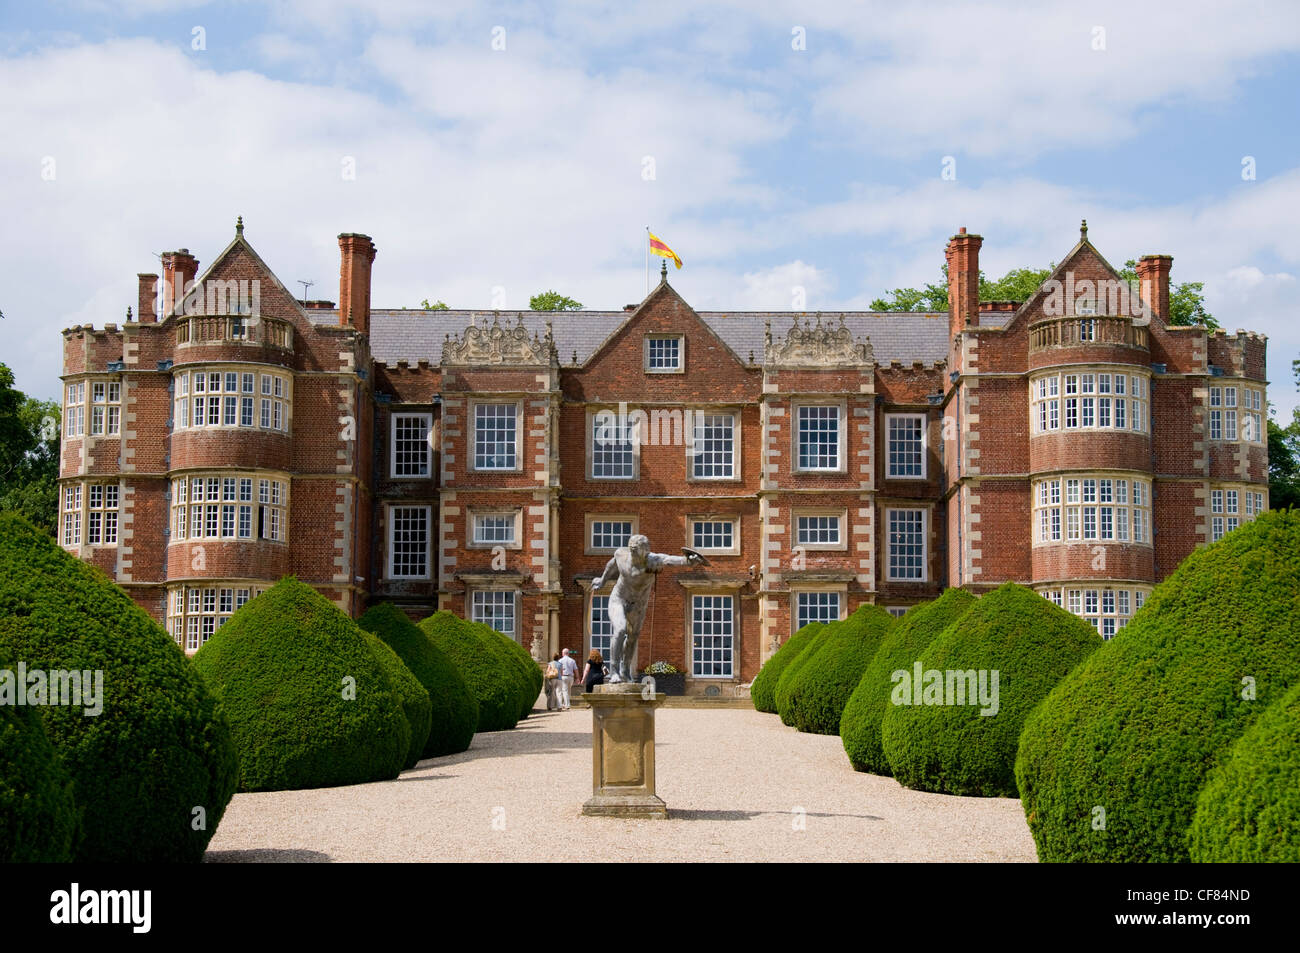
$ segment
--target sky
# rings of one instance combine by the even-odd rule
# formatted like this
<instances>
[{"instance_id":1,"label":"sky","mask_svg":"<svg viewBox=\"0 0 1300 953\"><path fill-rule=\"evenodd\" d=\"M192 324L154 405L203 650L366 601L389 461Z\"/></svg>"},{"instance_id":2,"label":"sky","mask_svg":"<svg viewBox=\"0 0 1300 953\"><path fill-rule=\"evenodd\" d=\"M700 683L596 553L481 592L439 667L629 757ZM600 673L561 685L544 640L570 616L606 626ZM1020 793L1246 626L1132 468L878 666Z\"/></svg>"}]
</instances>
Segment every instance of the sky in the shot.
<instances>
[{"instance_id":1,"label":"sky","mask_svg":"<svg viewBox=\"0 0 1300 953\"><path fill-rule=\"evenodd\" d=\"M1203 281L1208 308L1224 327L1268 334L1270 397L1284 421L1298 404L1290 362L1300 355L1297 277L1300 273L1300 3L898 4L715 0L645 4L301 0L225 2L53 0L0 8L0 209L0 360L13 367L21 391L58 398L62 327L123 321L136 296L136 273L159 271L158 253L187 246L205 268L230 239L240 214L249 240L289 289L337 301L338 233L360 231L375 238L374 307L415 307L426 297L459 308L527 309L529 295L550 287L595 309L618 309L645 296L645 227L674 247L686 265L669 280L697 310L860 310L889 289L938 280L946 239L962 226L985 237L980 262L988 277L1061 260L1087 218L1091 242L1115 265L1149 252L1173 255L1173 281Z\"/></svg>"}]
</instances>

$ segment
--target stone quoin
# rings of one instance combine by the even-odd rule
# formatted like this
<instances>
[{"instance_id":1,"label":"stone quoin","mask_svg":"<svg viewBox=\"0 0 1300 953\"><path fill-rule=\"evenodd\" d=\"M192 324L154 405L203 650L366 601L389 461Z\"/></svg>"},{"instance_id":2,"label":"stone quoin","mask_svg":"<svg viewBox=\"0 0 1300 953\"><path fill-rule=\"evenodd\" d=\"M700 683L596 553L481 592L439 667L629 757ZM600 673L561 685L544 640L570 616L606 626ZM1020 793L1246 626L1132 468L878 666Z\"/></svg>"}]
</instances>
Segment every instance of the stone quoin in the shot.
<instances>
[{"instance_id":1,"label":"stone quoin","mask_svg":"<svg viewBox=\"0 0 1300 953\"><path fill-rule=\"evenodd\" d=\"M418 619L440 608L490 623L543 659L562 648L609 655L608 592L590 589L616 547L644 532L666 553L689 546L710 562L661 577L639 643L638 667L665 660L686 674L688 693L733 694L802 623L843 618L865 601L899 612L954 585L984 591L1009 580L1027 585L1112 635L1185 556L1268 507L1264 335L1168 326L1170 256L1141 258L1137 302L1112 292L1120 278L1084 233L1030 301L979 301L979 236L962 230L948 241L949 313L696 312L663 277L642 302L618 311L534 312L372 309L369 295L377 248L366 234L341 234L339 302L297 300L244 238L242 223L205 273L186 248L162 255L163 276L140 274L136 312L123 323L63 330L64 433L61 458L59 543L105 571L192 653L243 603L291 572L356 617L371 603L390 600ZM230 313L213 313L208 302L231 301Z\"/></svg>"}]
</instances>

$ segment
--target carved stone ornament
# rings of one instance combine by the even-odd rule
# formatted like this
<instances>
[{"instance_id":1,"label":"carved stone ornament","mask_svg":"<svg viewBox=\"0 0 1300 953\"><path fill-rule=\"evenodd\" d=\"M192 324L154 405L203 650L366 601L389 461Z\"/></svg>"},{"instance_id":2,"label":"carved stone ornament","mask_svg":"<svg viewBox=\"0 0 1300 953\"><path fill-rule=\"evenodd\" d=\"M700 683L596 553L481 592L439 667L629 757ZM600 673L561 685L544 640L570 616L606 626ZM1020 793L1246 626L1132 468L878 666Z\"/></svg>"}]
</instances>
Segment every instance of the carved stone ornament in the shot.
<instances>
[{"instance_id":1,"label":"carved stone ornament","mask_svg":"<svg viewBox=\"0 0 1300 953\"><path fill-rule=\"evenodd\" d=\"M870 366L875 362L869 340L855 342L842 314L837 325L823 324L822 317L818 312L815 325L812 320L805 318L802 324L799 319L795 318L785 340L774 344L769 325L765 333L765 363L769 366L801 367Z\"/></svg>"},{"instance_id":2,"label":"carved stone ornament","mask_svg":"<svg viewBox=\"0 0 1300 953\"><path fill-rule=\"evenodd\" d=\"M547 322L544 336L534 331L531 336L525 326L521 314L517 314L517 323L513 326L501 323L499 312L493 312L492 323L479 326L476 316L461 335L454 337L447 335L443 344L441 364L448 365L550 365L558 360L553 341L551 321Z\"/></svg>"}]
</instances>

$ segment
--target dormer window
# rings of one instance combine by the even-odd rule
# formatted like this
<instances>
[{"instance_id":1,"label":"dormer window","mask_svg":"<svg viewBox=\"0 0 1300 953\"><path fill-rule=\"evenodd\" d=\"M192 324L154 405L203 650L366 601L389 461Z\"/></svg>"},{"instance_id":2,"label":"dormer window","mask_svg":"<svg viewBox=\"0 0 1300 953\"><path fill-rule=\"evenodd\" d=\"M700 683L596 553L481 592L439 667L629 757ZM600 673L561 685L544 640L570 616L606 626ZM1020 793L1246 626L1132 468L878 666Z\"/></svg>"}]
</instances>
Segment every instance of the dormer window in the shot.
<instances>
[{"instance_id":1,"label":"dormer window","mask_svg":"<svg viewBox=\"0 0 1300 953\"><path fill-rule=\"evenodd\" d=\"M680 373L684 371L684 340L681 336L659 335L648 335L645 340L645 369L647 373Z\"/></svg>"}]
</instances>

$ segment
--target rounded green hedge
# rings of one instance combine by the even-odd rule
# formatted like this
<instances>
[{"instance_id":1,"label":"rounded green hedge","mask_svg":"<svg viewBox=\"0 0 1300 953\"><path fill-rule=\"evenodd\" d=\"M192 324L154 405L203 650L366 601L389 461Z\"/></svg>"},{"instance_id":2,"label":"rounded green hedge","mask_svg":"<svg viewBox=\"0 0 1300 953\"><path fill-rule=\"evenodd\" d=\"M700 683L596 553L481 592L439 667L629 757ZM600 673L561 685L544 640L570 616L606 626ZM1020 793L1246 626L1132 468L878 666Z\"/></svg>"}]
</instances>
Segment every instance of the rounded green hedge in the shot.
<instances>
[{"instance_id":1,"label":"rounded green hedge","mask_svg":"<svg viewBox=\"0 0 1300 953\"><path fill-rule=\"evenodd\" d=\"M1235 743L1225 764L1213 773L1200 795L1189 834L1190 857L1193 862L1300 862L1300 684L1296 685L1282 698L1269 707Z\"/></svg>"},{"instance_id":2,"label":"rounded green hedge","mask_svg":"<svg viewBox=\"0 0 1300 953\"><path fill-rule=\"evenodd\" d=\"M531 713L542 690L544 677L541 669L524 647L511 638L482 623L472 623L481 627L484 638L501 650L512 670L516 672L519 678L519 691L520 703L519 720L523 720Z\"/></svg>"},{"instance_id":3,"label":"rounded green hedge","mask_svg":"<svg viewBox=\"0 0 1300 953\"><path fill-rule=\"evenodd\" d=\"M88 862L199 862L233 794L237 773L236 755L228 724L216 699L172 639L118 587L97 570L59 548L53 539L14 514L0 514L0 644L14 661L30 669L101 672L101 714L86 715L86 707L48 706L40 712L46 733L73 782L73 798L82 815L81 835L73 860Z\"/></svg>"},{"instance_id":4,"label":"rounded green hedge","mask_svg":"<svg viewBox=\"0 0 1300 953\"><path fill-rule=\"evenodd\" d=\"M768 660L762 667L750 686L750 695L756 710L769 713L776 713L777 709L775 695L777 684L785 669L824 627L823 623L813 622L805 625L792 635Z\"/></svg>"},{"instance_id":5,"label":"rounded green hedge","mask_svg":"<svg viewBox=\"0 0 1300 953\"><path fill-rule=\"evenodd\" d=\"M455 665L478 703L479 711L476 733L512 729L517 722L520 705L517 675L505 665L495 645L487 641L474 625L443 609L420 622L419 627Z\"/></svg>"},{"instance_id":6,"label":"rounded green hedge","mask_svg":"<svg viewBox=\"0 0 1300 953\"><path fill-rule=\"evenodd\" d=\"M891 676L896 670L912 671L914 663L941 632L964 614L974 604L976 597L966 590L953 588L945 591L938 599L913 606L883 638L879 649L868 665L844 708L839 731L847 755L855 770L884 775L892 773L883 749L881 727L894 684Z\"/></svg>"},{"instance_id":7,"label":"rounded green hedge","mask_svg":"<svg viewBox=\"0 0 1300 953\"><path fill-rule=\"evenodd\" d=\"M1265 512L1211 546L1196 550L1157 588L1143 608L1105 647L1062 682L1024 727L1016 769L1021 798L1041 859L1051 861L1187 861L1187 835L1206 776L1266 707L1300 679L1300 511Z\"/></svg>"},{"instance_id":8,"label":"rounded green hedge","mask_svg":"<svg viewBox=\"0 0 1300 953\"><path fill-rule=\"evenodd\" d=\"M394 650L427 691L431 702L431 728L421 756L427 758L462 752L470 747L479 717L477 701L453 661L434 644L432 639L409 619L407 615L391 603L383 603L367 610L357 622L360 627L375 634Z\"/></svg>"},{"instance_id":9,"label":"rounded green hedge","mask_svg":"<svg viewBox=\"0 0 1300 953\"><path fill-rule=\"evenodd\" d=\"M4 652L0 650L0 863L66 862L72 859L73 846L79 823L79 815L73 800L71 782L46 734L39 709L15 704L18 687L16 668Z\"/></svg>"},{"instance_id":10,"label":"rounded green hedge","mask_svg":"<svg viewBox=\"0 0 1300 953\"><path fill-rule=\"evenodd\" d=\"M895 624L895 619L884 608L871 604L864 604L839 624L792 680L788 693L788 710L796 728L803 732L834 735L838 733L843 710L867 666L880 647L882 640Z\"/></svg>"},{"instance_id":11,"label":"rounded green hedge","mask_svg":"<svg viewBox=\"0 0 1300 953\"><path fill-rule=\"evenodd\" d=\"M1016 796L1014 767L1019 738L1026 717L1077 664L1101 647L1102 640L1094 627L1024 587L1008 582L977 600L961 617L942 631L919 658L923 690L917 705L914 672L902 672L895 684L881 726L883 750L895 778L906 787L942 793L973 796ZM981 699L981 674L987 696ZM943 673L933 680L927 672Z\"/></svg>"},{"instance_id":12,"label":"rounded green hedge","mask_svg":"<svg viewBox=\"0 0 1300 953\"><path fill-rule=\"evenodd\" d=\"M790 691L799 672L825 643L835 628L843 624L843 619L827 624L808 641L800 652L789 662L777 681L774 697L777 712L783 724L794 727L794 714L790 705Z\"/></svg>"},{"instance_id":13,"label":"rounded green hedge","mask_svg":"<svg viewBox=\"0 0 1300 953\"><path fill-rule=\"evenodd\" d=\"M432 703L428 692L396 653L373 633L362 629L362 634L398 695L404 715L410 728L410 740L404 760L404 768L414 767L421 759L431 729L432 713Z\"/></svg>"},{"instance_id":14,"label":"rounded green hedge","mask_svg":"<svg viewBox=\"0 0 1300 953\"><path fill-rule=\"evenodd\" d=\"M391 779L402 771L411 742L411 728L403 712L401 697L372 648L372 643L352 619L311 587L289 576L238 610L195 655L192 662L224 705L239 754L239 782L241 791L266 791L329 787Z\"/></svg>"}]
</instances>

